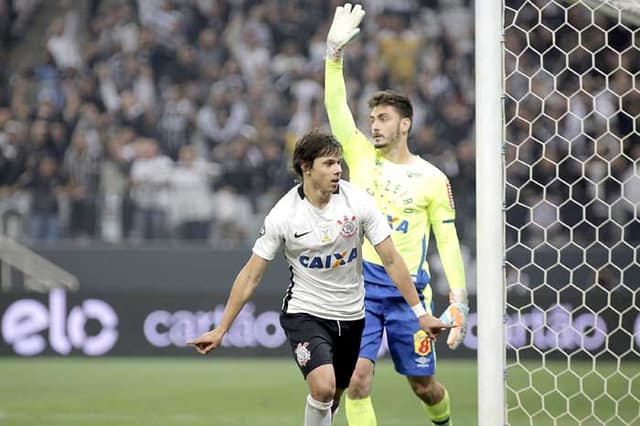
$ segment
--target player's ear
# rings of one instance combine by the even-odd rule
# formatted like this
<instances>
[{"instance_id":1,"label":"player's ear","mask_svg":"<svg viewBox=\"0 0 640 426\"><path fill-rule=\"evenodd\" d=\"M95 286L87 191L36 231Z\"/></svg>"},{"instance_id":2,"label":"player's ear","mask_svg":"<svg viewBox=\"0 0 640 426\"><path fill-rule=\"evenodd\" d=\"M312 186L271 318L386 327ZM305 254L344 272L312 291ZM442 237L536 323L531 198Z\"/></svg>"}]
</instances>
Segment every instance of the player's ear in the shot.
<instances>
[{"instance_id":1,"label":"player's ear","mask_svg":"<svg viewBox=\"0 0 640 426\"><path fill-rule=\"evenodd\" d=\"M310 162L305 161L301 161L300 165L302 172L303 175L307 175L310 174L310 170L312 165Z\"/></svg>"},{"instance_id":2,"label":"player's ear","mask_svg":"<svg viewBox=\"0 0 640 426\"><path fill-rule=\"evenodd\" d=\"M408 133L411 126L411 119L407 117L405 117L401 119L401 129L403 133Z\"/></svg>"}]
</instances>

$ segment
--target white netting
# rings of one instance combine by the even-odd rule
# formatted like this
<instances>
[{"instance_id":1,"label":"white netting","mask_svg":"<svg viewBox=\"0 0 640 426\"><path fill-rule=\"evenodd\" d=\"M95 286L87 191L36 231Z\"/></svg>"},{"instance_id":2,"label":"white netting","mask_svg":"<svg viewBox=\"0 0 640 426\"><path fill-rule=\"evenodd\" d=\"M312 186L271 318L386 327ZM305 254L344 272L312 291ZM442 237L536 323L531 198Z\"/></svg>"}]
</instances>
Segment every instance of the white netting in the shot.
<instances>
[{"instance_id":1,"label":"white netting","mask_svg":"<svg viewBox=\"0 0 640 426\"><path fill-rule=\"evenodd\" d=\"M640 230L640 38L638 1L623 0L603 1L504 0L505 156L505 232L507 296L506 305L507 370L506 379L507 418L510 425L640 425Z\"/></svg>"}]
</instances>

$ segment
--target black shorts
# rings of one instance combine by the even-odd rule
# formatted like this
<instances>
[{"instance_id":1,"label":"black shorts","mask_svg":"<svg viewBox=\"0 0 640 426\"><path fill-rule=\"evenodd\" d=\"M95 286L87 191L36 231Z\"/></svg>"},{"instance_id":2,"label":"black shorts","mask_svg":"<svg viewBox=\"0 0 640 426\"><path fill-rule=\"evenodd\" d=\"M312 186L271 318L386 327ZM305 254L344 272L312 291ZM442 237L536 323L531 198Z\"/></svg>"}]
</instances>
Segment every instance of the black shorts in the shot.
<instances>
[{"instance_id":1,"label":"black shorts","mask_svg":"<svg viewBox=\"0 0 640 426\"><path fill-rule=\"evenodd\" d=\"M321 365L332 364L335 372L336 384L337 389L347 389L359 355L360 345L364 324L364 319L349 321L328 320L303 313L295 313L293 314L281 314L280 323L287 336L295 359L305 379L310 372Z\"/></svg>"}]
</instances>

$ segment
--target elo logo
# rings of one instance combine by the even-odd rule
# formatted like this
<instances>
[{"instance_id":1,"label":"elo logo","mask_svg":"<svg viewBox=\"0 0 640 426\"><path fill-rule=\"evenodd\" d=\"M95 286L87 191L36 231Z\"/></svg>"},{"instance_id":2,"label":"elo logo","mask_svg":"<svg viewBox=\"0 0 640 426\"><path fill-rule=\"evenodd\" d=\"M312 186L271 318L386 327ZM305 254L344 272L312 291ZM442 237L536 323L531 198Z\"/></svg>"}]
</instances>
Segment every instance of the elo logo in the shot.
<instances>
[{"instance_id":1,"label":"elo logo","mask_svg":"<svg viewBox=\"0 0 640 426\"><path fill-rule=\"evenodd\" d=\"M66 308L66 294L64 290L56 289L49 292L49 307L34 299L21 299L11 304L6 310L2 318L2 338L12 347L16 354L28 356L36 355L44 351L47 345L47 339L40 333L48 329L48 341L52 349L59 354L66 355L70 353L73 348L81 349L84 354L92 356L103 355L113 348L118 338L118 317L112 307L104 301L96 299L87 299L79 306L73 307L67 315ZM88 320L95 320L99 325L99 330L97 334L88 336L85 329Z\"/></svg>"}]
</instances>

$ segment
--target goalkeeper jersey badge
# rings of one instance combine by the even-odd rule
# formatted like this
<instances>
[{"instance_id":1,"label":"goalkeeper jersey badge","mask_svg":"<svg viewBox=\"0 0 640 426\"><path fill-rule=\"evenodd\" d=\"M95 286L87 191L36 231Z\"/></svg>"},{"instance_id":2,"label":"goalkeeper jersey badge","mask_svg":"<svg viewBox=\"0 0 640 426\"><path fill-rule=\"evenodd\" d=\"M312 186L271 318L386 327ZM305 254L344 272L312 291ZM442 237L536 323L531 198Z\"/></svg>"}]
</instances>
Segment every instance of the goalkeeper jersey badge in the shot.
<instances>
[{"instance_id":1,"label":"goalkeeper jersey badge","mask_svg":"<svg viewBox=\"0 0 640 426\"><path fill-rule=\"evenodd\" d=\"M308 348L309 342L305 342L303 343L298 343L298 344L294 352L295 353L298 364L302 367L306 366L308 362L311 358L311 354Z\"/></svg>"}]
</instances>

